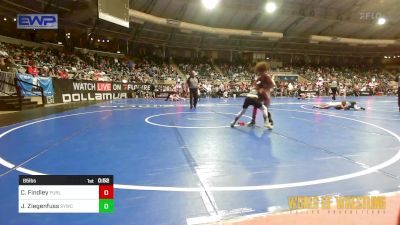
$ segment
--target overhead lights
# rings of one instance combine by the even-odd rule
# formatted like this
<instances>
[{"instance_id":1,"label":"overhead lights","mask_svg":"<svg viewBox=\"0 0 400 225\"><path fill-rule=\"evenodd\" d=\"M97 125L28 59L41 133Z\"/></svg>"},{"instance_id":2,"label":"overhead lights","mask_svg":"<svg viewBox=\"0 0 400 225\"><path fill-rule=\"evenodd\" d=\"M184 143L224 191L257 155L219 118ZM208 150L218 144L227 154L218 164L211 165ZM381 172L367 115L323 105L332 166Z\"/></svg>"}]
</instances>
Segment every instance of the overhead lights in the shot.
<instances>
[{"instance_id":1,"label":"overhead lights","mask_svg":"<svg viewBox=\"0 0 400 225\"><path fill-rule=\"evenodd\" d=\"M387 22L385 18L381 17L377 20L377 24L379 25L383 25Z\"/></svg>"},{"instance_id":2,"label":"overhead lights","mask_svg":"<svg viewBox=\"0 0 400 225\"><path fill-rule=\"evenodd\" d=\"M385 56L383 57L386 59L389 57Z\"/></svg>"},{"instance_id":3,"label":"overhead lights","mask_svg":"<svg viewBox=\"0 0 400 225\"><path fill-rule=\"evenodd\" d=\"M265 9L267 13L272 13L276 11L277 7L277 6L275 2L267 2L266 6L265 4Z\"/></svg>"},{"instance_id":4,"label":"overhead lights","mask_svg":"<svg viewBox=\"0 0 400 225\"><path fill-rule=\"evenodd\" d=\"M117 54L120 54L122 52L118 51L117 50Z\"/></svg>"},{"instance_id":5,"label":"overhead lights","mask_svg":"<svg viewBox=\"0 0 400 225\"><path fill-rule=\"evenodd\" d=\"M16 22L16 18L14 18L13 21Z\"/></svg>"},{"instance_id":6,"label":"overhead lights","mask_svg":"<svg viewBox=\"0 0 400 225\"><path fill-rule=\"evenodd\" d=\"M58 42L59 46L60 45L64 44L62 42Z\"/></svg>"},{"instance_id":7,"label":"overhead lights","mask_svg":"<svg viewBox=\"0 0 400 225\"><path fill-rule=\"evenodd\" d=\"M219 0L202 0L202 3L205 8L209 10L211 10L215 8L219 3Z\"/></svg>"},{"instance_id":8,"label":"overhead lights","mask_svg":"<svg viewBox=\"0 0 400 225\"><path fill-rule=\"evenodd\" d=\"M4 17L3 20L6 21L7 21L7 18Z\"/></svg>"}]
</instances>

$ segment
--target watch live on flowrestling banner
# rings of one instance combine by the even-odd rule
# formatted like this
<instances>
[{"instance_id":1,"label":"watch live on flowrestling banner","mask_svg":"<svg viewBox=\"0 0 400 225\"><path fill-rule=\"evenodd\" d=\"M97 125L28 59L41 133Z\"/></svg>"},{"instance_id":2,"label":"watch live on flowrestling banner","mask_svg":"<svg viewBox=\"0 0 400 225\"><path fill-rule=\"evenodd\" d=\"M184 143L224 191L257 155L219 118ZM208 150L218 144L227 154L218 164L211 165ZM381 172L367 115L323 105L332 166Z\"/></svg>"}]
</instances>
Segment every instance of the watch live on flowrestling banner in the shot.
<instances>
[{"instance_id":1,"label":"watch live on flowrestling banner","mask_svg":"<svg viewBox=\"0 0 400 225\"><path fill-rule=\"evenodd\" d=\"M53 79L54 93L54 102L59 103L75 102L82 101L101 100L124 99L128 98L132 98L134 93L141 91L147 92L151 90L151 84L124 83L120 82L106 82L84 81L65 80Z\"/></svg>"}]
</instances>

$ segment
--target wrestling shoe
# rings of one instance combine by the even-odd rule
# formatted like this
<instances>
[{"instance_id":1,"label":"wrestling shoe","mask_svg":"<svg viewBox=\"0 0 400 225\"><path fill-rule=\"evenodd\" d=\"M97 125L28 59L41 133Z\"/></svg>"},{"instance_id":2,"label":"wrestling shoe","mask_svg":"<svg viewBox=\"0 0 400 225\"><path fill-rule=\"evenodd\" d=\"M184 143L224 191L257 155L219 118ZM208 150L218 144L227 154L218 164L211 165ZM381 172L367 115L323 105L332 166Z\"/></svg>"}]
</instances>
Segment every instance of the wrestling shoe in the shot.
<instances>
[{"instance_id":1,"label":"wrestling shoe","mask_svg":"<svg viewBox=\"0 0 400 225\"><path fill-rule=\"evenodd\" d=\"M252 121L247 123L247 126L250 127L255 126L255 122L253 119Z\"/></svg>"},{"instance_id":2,"label":"wrestling shoe","mask_svg":"<svg viewBox=\"0 0 400 225\"><path fill-rule=\"evenodd\" d=\"M269 121L265 121L264 123L264 127L270 130L274 129L273 128L273 126Z\"/></svg>"},{"instance_id":3,"label":"wrestling shoe","mask_svg":"<svg viewBox=\"0 0 400 225\"><path fill-rule=\"evenodd\" d=\"M231 129L232 127L233 129L238 120L238 118L235 118L234 121L233 120L230 124Z\"/></svg>"}]
</instances>

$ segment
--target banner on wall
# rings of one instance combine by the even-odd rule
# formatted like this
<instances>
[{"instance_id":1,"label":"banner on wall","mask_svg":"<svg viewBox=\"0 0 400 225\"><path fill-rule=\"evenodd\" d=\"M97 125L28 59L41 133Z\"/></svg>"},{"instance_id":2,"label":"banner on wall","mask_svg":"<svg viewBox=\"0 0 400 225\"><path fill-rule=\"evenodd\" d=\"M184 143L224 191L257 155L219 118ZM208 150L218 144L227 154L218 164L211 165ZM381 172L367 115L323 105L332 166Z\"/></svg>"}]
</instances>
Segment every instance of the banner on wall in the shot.
<instances>
[{"instance_id":1,"label":"banner on wall","mask_svg":"<svg viewBox=\"0 0 400 225\"><path fill-rule=\"evenodd\" d=\"M21 74L17 73L17 78L21 81L17 81L18 85L19 86L21 90L21 94L24 96L30 96L28 97L37 96L41 96L41 92L39 88L35 86L33 85L35 85L39 86L43 88L43 92L45 96L52 96L54 95L54 91L52 81L52 79L47 77L34 77L28 74Z\"/></svg>"},{"instance_id":2,"label":"banner on wall","mask_svg":"<svg viewBox=\"0 0 400 225\"><path fill-rule=\"evenodd\" d=\"M75 102L84 101L103 100L124 99L132 97L132 93L136 93L142 91L146 92L151 90L151 84L135 83L110 82L90 81L81 81L60 79L54 78L53 81L55 95L54 96L54 103L60 103Z\"/></svg>"},{"instance_id":3,"label":"banner on wall","mask_svg":"<svg viewBox=\"0 0 400 225\"><path fill-rule=\"evenodd\" d=\"M372 93L369 91L361 91L360 94L362 96L372 96Z\"/></svg>"},{"instance_id":4,"label":"banner on wall","mask_svg":"<svg viewBox=\"0 0 400 225\"><path fill-rule=\"evenodd\" d=\"M275 75L274 78L275 81L291 82L295 82L298 81L299 77L297 74L273 74Z\"/></svg>"}]
</instances>

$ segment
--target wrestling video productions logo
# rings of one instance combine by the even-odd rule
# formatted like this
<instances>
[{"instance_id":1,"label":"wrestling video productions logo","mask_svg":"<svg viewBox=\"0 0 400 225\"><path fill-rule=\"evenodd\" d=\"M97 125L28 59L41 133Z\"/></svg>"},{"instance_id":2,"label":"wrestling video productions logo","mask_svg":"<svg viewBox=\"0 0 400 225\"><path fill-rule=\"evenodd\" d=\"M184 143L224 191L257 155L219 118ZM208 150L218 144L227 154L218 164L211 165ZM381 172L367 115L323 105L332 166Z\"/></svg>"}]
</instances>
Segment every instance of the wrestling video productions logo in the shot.
<instances>
[{"instance_id":1,"label":"wrestling video productions logo","mask_svg":"<svg viewBox=\"0 0 400 225\"><path fill-rule=\"evenodd\" d=\"M58 15L56 14L18 14L17 19L17 28L20 29L58 29Z\"/></svg>"},{"instance_id":2,"label":"wrestling video productions logo","mask_svg":"<svg viewBox=\"0 0 400 225\"><path fill-rule=\"evenodd\" d=\"M326 210L325 214L326 213L333 214L376 214L385 213L386 205L386 196L330 196L289 196L288 201L289 209L291 213L305 213L318 214L320 210Z\"/></svg>"}]
</instances>

